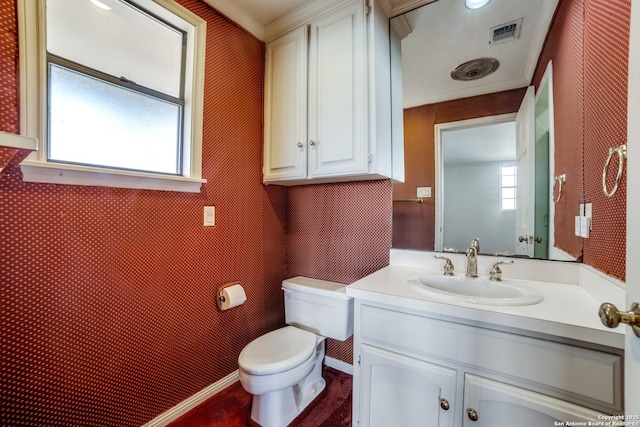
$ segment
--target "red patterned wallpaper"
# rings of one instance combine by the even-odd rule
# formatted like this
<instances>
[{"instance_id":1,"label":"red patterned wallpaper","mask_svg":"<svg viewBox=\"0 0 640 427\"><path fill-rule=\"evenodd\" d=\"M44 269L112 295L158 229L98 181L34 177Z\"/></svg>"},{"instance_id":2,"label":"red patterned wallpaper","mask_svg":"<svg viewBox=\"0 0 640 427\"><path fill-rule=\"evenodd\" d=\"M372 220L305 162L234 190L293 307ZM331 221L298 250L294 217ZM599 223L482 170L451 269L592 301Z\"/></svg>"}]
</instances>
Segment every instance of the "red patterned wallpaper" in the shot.
<instances>
[{"instance_id":1,"label":"red patterned wallpaper","mask_svg":"<svg viewBox=\"0 0 640 427\"><path fill-rule=\"evenodd\" d=\"M590 238L584 240L584 262L620 279L625 280L626 238L626 172L617 193L610 198L605 196L601 185L603 168L609 149L627 143L627 99L629 35L631 2L627 0L590 0L586 2L585 15L585 128L584 150L585 156L585 201L593 204L593 226ZM618 158L614 156L608 177L608 190L613 187L618 165Z\"/></svg>"},{"instance_id":2,"label":"red patterned wallpaper","mask_svg":"<svg viewBox=\"0 0 640 427\"><path fill-rule=\"evenodd\" d=\"M579 212L579 205L583 200L583 150L584 128L584 68L583 57L584 7L583 0L561 0L560 4L539 61L532 83L537 88L549 61L553 61L554 130L555 142L555 167L554 176L566 174L567 179L563 187L562 196L555 206L555 246L578 259L582 255L583 239L574 235L574 218Z\"/></svg>"},{"instance_id":3,"label":"red patterned wallpaper","mask_svg":"<svg viewBox=\"0 0 640 427\"><path fill-rule=\"evenodd\" d=\"M142 424L238 368L237 355L250 340L283 325L284 314L280 282L286 277L299 274L348 284L388 264L391 235L391 183L387 181L333 184L288 188L261 185L262 135L263 44L198 0L178 0L183 5L208 21L204 119L203 176L209 181L198 194L22 183L15 157L0 176L0 250L0 317L0 403L1 425L58 426L133 426ZM0 99L0 130L17 133L19 119L17 105L15 1L0 0L3 36L0 40L0 83L7 92ZM222 283L239 279L248 294L246 304L222 314L215 309L215 291ZM327 355L346 361L352 361L352 341L328 341ZM216 205L216 227L203 228L203 206Z\"/></svg>"},{"instance_id":4,"label":"red patterned wallpaper","mask_svg":"<svg viewBox=\"0 0 640 427\"><path fill-rule=\"evenodd\" d=\"M556 174L567 173L567 182L563 187L563 195L556 207L556 246L575 256L582 254L584 262L614 277L625 280L626 228L626 174L618 193L612 198L605 197L602 190L602 169L610 147L616 147L626 142L628 46L629 42L630 2L626 0L562 0L540 60L533 82L537 87L549 59L553 59L554 77L555 128L556 148ZM593 229L589 240L573 236L574 216L578 214L579 205L584 201L593 203ZM616 161L609 177L609 189L617 171ZM573 181L572 176L580 178Z\"/></svg>"},{"instance_id":5,"label":"red patterned wallpaper","mask_svg":"<svg viewBox=\"0 0 640 427\"><path fill-rule=\"evenodd\" d=\"M389 264L389 251L391 247L391 194L392 184L388 180L349 183L327 184L289 187L287 199L287 275L292 276L300 275L347 284L351 283ZM353 348L352 338L344 342L333 340L327 340L327 355L352 364Z\"/></svg>"},{"instance_id":6,"label":"red patterned wallpaper","mask_svg":"<svg viewBox=\"0 0 640 427\"><path fill-rule=\"evenodd\" d=\"M180 0L181 4L208 21L205 95L203 173L208 182L198 194L23 183L16 167L0 174L0 394L0 424L4 426L139 426L238 368L237 355L249 341L284 324L281 282L285 277L286 189L262 186L263 44L198 0ZM0 39L0 130L17 133L19 120L17 108L15 1L0 0L2 32ZM238 279L246 289L248 300L244 305L221 314L216 308L215 297L217 286ZM207 204L216 206L216 227L203 227L203 209Z\"/></svg>"}]
</instances>

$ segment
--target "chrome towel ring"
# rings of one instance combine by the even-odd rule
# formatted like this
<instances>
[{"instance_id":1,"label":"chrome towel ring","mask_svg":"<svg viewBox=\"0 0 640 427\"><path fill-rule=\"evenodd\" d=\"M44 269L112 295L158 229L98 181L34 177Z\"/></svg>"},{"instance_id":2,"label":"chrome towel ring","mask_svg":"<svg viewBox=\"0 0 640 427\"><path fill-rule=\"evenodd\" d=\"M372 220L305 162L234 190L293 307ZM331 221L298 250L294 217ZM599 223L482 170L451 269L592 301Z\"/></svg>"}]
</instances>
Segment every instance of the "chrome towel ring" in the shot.
<instances>
[{"instance_id":1,"label":"chrome towel ring","mask_svg":"<svg viewBox=\"0 0 640 427\"><path fill-rule=\"evenodd\" d=\"M628 145L624 144L616 148L610 148L608 156L604 166L602 178L603 193L608 197L613 196L616 192L620 183L624 169L624 161L627 156L627 146ZM610 192L607 188L606 180L609 166L612 158L615 155L617 155L619 160L618 170L614 185Z\"/></svg>"},{"instance_id":2,"label":"chrome towel ring","mask_svg":"<svg viewBox=\"0 0 640 427\"><path fill-rule=\"evenodd\" d=\"M554 197L552 193L552 201L555 203L559 202L560 199L562 194L562 186L566 181L566 174L562 174L554 177L554 191L555 189L556 183L559 185L558 190L557 197Z\"/></svg>"}]
</instances>

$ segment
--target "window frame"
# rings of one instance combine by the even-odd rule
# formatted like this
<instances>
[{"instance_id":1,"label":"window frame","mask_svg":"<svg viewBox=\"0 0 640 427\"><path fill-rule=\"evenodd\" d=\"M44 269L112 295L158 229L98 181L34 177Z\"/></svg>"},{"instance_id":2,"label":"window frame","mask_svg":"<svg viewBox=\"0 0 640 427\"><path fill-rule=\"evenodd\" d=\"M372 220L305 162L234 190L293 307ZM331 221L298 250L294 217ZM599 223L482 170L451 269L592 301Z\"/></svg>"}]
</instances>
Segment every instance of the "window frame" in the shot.
<instances>
[{"instance_id":1,"label":"window frame","mask_svg":"<svg viewBox=\"0 0 640 427\"><path fill-rule=\"evenodd\" d=\"M39 139L39 149L28 156L20 165L24 181L46 183L189 192L197 193L207 180L202 178L202 144L206 21L171 0L134 0L139 7L146 9L186 31L187 37L186 67L184 77L185 86L183 116L182 175L173 175L52 162L47 161L48 144L47 137L48 112L47 107L48 91L47 84L48 78L45 21L45 0L18 0L19 67L20 71L20 127L22 136Z\"/></svg>"},{"instance_id":2,"label":"window frame","mask_svg":"<svg viewBox=\"0 0 640 427\"><path fill-rule=\"evenodd\" d=\"M499 163L499 176L500 182L499 186L500 192L500 213L511 212L516 212L517 194L518 189L517 184L517 161L505 161ZM503 185L503 176L504 178L503 169L506 167L515 167L515 174L513 175L516 185L512 186L507 186ZM508 200L514 200L514 208L504 208L504 203L503 190L506 188L514 188L514 198Z\"/></svg>"}]
</instances>

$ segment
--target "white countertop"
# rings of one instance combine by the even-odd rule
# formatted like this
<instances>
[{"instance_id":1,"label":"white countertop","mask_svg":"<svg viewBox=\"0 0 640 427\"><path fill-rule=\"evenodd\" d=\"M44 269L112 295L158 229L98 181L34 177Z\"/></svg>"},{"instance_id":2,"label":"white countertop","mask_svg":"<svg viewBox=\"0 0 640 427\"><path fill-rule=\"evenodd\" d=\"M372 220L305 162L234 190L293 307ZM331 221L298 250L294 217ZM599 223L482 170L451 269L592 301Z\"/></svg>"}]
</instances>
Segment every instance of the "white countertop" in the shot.
<instances>
[{"instance_id":1,"label":"white countertop","mask_svg":"<svg viewBox=\"0 0 640 427\"><path fill-rule=\"evenodd\" d=\"M604 279L599 280L597 275L587 274L589 278L583 287L580 283L556 283L548 281L508 278L507 271L515 266L504 266L503 277L513 283L524 284L541 292L544 297L543 301L535 305L511 307L482 305L455 301L438 296L424 293L409 286L408 280L430 273L439 275L443 272L433 267L441 263L425 262L418 267L397 254L391 256L392 264L348 286L346 292L354 298L391 305L410 310L415 310L433 315L460 319L465 323L491 325L501 329L519 330L528 331L537 336L541 334L556 337L561 340L575 340L624 350L624 328L609 329L603 326L597 314L600 304L604 302L611 302L617 305L624 302L624 290ZM551 265L550 269L576 269L583 268L576 264L559 264ZM599 301L591 295L606 296L608 301ZM424 252L424 260L434 258L430 252ZM516 260L519 265L527 264L529 260ZM536 268L547 265L537 261ZM576 277L582 277L586 274L575 274ZM463 269L458 267L457 274Z\"/></svg>"}]
</instances>

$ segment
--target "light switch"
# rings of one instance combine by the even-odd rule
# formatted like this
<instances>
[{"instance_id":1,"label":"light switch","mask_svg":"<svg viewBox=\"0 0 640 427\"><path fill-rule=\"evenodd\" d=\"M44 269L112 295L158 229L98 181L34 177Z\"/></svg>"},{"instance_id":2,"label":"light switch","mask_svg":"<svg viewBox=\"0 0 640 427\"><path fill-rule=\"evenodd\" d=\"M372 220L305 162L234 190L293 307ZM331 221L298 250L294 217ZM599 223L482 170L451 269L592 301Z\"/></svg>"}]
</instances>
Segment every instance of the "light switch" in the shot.
<instances>
[{"instance_id":1,"label":"light switch","mask_svg":"<svg viewBox=\"0 0 640 427\"><path fill-rule=\"evenodd\" d=\"M204 209L204 226L215 226L215 207L213 206L205 206Z\"/></svg>"},{"instance_id":2,"label":"light switch","mask_svg":"<svg viewBox=\"0 0 640 427\"><path fill-rule=\"evenodd\" d=\"M417 196L415 197L422 198L430 198L431 196L431 187L417 187Z\"/></svg>"},{"instance_id":3,"label":"light switch","mask_svg":"<svg viewBox=\"0 0 640 427\"><path fill-rule=\"evenodd\" d=\"M580 236L584 238L589 238L590 222L590 217L583 216L582 218L581 216L581 231Z\"/></svg>"}]
</instances>

